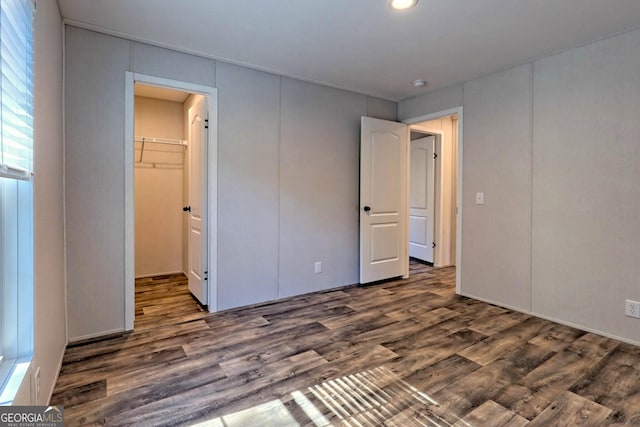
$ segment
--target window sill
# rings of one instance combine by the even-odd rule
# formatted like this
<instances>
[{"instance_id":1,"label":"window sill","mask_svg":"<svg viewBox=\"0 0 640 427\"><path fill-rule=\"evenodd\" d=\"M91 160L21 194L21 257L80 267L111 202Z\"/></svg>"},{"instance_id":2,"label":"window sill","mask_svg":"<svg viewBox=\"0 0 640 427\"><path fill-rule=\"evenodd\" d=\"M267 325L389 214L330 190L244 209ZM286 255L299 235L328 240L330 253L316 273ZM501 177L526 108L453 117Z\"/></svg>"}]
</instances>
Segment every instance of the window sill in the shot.
<instances>
[{"instance_id":1,"label":"window sill","mask_svg":"<svg viewBox=\"0 0 640 427\"><path fill-rule=\"evenodd\" d=\"M30 381L29 375L32 358L27 358L29 359L16 360L10 368L11 371L1 391L0 398L0 406L7 406L12 405L15 398L24 381Z\"/></svg>"}]
</instances>

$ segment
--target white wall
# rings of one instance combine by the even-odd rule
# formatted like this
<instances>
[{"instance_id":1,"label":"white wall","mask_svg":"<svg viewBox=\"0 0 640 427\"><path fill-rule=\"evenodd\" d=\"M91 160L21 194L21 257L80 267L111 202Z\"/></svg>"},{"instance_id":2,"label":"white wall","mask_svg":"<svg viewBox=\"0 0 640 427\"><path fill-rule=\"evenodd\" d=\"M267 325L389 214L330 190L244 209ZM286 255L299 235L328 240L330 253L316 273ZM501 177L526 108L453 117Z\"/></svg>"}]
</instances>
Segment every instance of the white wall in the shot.
<instances>
[{"instance_id":1,"label":"white wall","mask_svg":"<svg viewBox=\"0 0 640 427\"><path fill-rule=\"evenodd\" d=\"M220 309L273 299L278 296L279 211L280 115L280 77L224 63L217 63L216 72L219 106L219 172L218 229L219 239L218 254L219 282L218 301Z\"/></svg>"},{"instance_id":2,"label":"white wall","mask_svg":"<svg viewBox=\"0 0 640 427\"><path fill-rule=\"evenodd\" d=\"M280 163L280 283L279 296L289 296L358 282L359 158L359 141L360 117L367 114L366 97L360 95L285 78L282 82L282 101ZM314 274L314 264L317 260L322 262L322 274Z\"/></svg>"},{"instance_id":3,"label":"white wall","mask_svg":"<svg viewBox=\"0 0 640 427\"><path fill-rule=\"evenodd\" d=\"M62 90L62 22L56 1L38 1L35 22L34 48L36 65L34 71L34 141L35 145L34 210L34 250L35 330L34 355L30 376L26 378L14 402L15 405L47 404L56 381L66 342L64 251L63 137ZM40 367L40 397L36 400L33 374Z\"/></svg>"},{"instance_id":4,"label":"white wall","mask_svg":"<svg viewBox=\"0 0 640 427\"><path fill-rule=\"evenodd\" d=\"M532 309L539 313L640 342L640 320L624 316L624 299L640 300L640 154L640 31L633 31L563 54L537 61L534 65L533 158L533 216Z\"/></svg>"},{"instance_id":5,"label":"white wall","mask_svg":"<svg viewBox=\"0 0 640 427\"><path fill-rule=\"evenodd\" d=\"M69 333L72 340L123 329L124 203L122 159L124 155L124 74L127 70L204 85L217 87L219 100L218 161L219 200L210 207L218 210L218 308L223 309L357 282L358 214L358 154L360 116L367 115L389 119L396 119L396 104L364 96L167 50L67 26L66 32L67 118L67 198L69 293ZM323 261L323 274L312 273L315 260Z\"/></svg>"},{"instance_id":6,"label":"white wall","mask_svg":"<svg viewBox=\"0 0 640 427\"><path fill-rule=\"evenodd\" d=\"M67 271L68 339L92 336L100 332L105 333L122 331L124 322L124 175L124 103L125 71L130 67L131 43L121 39L80 30L67 26L65 34L65 123L66 145L65 154Z\"/></svg>"},{"instance_id":7,"label":"white wall","mask_svg":"<svg viewBox=\"0 0 640 427\"><path fill-rule=\"evenodd\" d=\"M182 212L183 202L184 167L186 160L184 147L146 143L143 151L141 142L136 142L134 179L135 183L135 273L137 277L183 272L183 237L185 233L183 227L183 219L186 215ZM183 140L183 103L135 96L135 108L134 135L139 136Z\"/></svg>"},{"instance_id":8,"label":"white wall","mask_svg":"<svg viewBox=\"0 0 640 427\"><path fill-rule=\"evenodd\" d=\"M531 184L531 65L526 65L470 82L464 84L464 137L462 251L462 278L469 277L462 286L462 293L481 297L523 310L530 310ZM485 192L485 205L475 205L475 192Z\"/></svg>"},{"instance_id":9,"label":"white wall","mask_svg":"<svg viewBox=\"0 0 640 427\"><path fill-rule=\"evenodd\" d=\"M464 83L461 99L459 86L442 90L432 102L429 94L399 104L400 120L462 105L464 109L462 274L461 293L640 344L640 320L624 317L624 299L640 299L638 252L640 248L640 166L640 121L640 31L635 30L505 71ZM474 205L476 191L485 191L485 206Z\"/></svg>"},{"instance_id":10,"label":"white wall","mask_svg":"<svg viewBox=\"0 0 640 427\"><path fill-rule=\"evenodd\" d=\"M414 97L403 101L398 104L398 118L402 120L409 118L413 118L428 114L447 110L461 106L463 103L463 85L459 84L431 92L423 96Z\"/></svg>"}]
</instances>

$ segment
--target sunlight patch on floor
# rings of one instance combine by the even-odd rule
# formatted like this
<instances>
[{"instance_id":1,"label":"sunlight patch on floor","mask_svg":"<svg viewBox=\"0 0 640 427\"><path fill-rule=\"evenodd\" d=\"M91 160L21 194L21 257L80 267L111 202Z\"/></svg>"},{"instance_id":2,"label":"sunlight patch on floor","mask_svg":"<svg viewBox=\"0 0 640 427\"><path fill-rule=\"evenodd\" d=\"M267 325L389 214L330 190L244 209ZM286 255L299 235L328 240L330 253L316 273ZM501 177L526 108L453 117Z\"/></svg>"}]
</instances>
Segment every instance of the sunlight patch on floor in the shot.
<instances>
[{"instance_id":1,"label":"sunlight patch on floor","mask_svg":"<svg viewBox=\"0 0 640 427\"><path fill-rule=\"evenodd\" d=\"M273 427L300 427L300 418L305 418L303 425L313 425L317 427L337 426L352 427L396 426L401 427L447 426L466 427L471 426L458 417L449 413L427 394L419 390L400 378L387 368L378 367L373 369L326 381L308 388L306 393L298 390L290 393L292 410L300 409L297 419L283 403L280 399L257 405L248 409L196 424L199 427L243 427L250 426Z\"/></svg>"},{"instance_id":2,"label":"sunlight patch on floor","mask_svg":"<svg viewBox=\"0 0 640 427\"><path fill-rule=\"evenodd\" d=\"M241 427L256 426L299 427L299 423L295 420L280 400L274 400L269 402L246 409L235 413L196 424L197 427Z\"/></svg>"}]
</instances>

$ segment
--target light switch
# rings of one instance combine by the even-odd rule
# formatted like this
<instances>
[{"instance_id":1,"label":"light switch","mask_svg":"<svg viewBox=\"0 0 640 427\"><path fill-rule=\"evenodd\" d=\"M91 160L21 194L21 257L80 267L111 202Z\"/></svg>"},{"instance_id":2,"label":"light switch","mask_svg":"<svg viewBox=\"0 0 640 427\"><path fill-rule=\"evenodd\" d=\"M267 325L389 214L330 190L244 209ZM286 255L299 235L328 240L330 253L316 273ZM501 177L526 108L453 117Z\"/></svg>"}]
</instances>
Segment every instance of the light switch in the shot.
<instances>
[{"instance_id":1,"label":"light switch","mask_svg":"<svg viewBox=\"0 0 640 427\"><path fill-rule=\"evenodd\" d=\"M476 195L476 205L484 205L485 201L484 200L484 193L482 192L477 192Z\"/></svg>"}]
</instances>

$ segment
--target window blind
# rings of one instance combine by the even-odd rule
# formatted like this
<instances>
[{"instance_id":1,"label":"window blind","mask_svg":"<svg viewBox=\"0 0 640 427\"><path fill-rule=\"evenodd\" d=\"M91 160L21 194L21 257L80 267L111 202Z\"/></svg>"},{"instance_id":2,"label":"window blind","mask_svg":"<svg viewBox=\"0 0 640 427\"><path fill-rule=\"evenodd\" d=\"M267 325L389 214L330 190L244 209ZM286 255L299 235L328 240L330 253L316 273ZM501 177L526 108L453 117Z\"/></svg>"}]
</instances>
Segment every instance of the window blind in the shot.
<instances>
[{"instance_id":1,"label":"window blind","mask_svg":"<svg viewBox=\"0 0 640 427\"><path fill-rule=\"evenodd\" d=\"M32 24L34 11L33 0L1 0L0 5L0 54L2 59L0 65L1 80L0 105L1 124L0 129L0 176L26 180L30 180L33 172L33 36Z\"/></svg>"}]
</instances>

